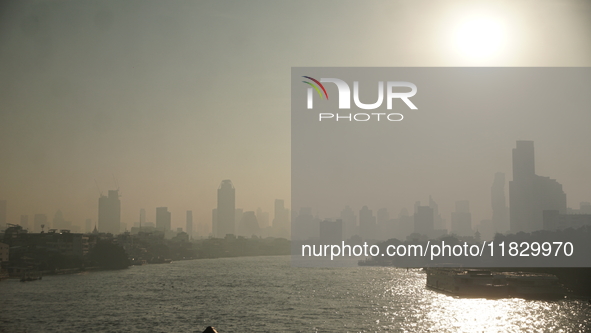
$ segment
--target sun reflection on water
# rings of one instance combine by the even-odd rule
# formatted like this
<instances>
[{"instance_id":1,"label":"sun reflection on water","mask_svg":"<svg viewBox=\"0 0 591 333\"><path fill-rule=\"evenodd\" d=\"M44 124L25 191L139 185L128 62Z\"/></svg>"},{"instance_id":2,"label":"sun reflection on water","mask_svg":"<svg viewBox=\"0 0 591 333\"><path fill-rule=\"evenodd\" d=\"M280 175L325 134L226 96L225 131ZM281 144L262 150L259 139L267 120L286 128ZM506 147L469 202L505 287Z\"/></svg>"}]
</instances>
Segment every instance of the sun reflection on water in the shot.
<instances>
[{"instance_id":1,"label":"sun reflection on water","mask_svg":"<svg viewBox=\"0 0 591 333\"><path fill-rule=\"evenodd\" d=\"M388 326L382 326L383 331L420 332L571 332L591 332L591 325L588 315L581 316L582 312L591 311L591 306L583 301L564 300L552 301L528 300L515 298L497 299L471 298L461 298L445 295L426 288L424 278L420 278L423 274L417 270L406 271L396 270L396 278L388 281L382 285L383 290L382 297L392 300L390 306L384 306L378 311L389 320L381 320ZM403 299L411 300L407 302L399 302Z\"/></svg>"}]
</instances>

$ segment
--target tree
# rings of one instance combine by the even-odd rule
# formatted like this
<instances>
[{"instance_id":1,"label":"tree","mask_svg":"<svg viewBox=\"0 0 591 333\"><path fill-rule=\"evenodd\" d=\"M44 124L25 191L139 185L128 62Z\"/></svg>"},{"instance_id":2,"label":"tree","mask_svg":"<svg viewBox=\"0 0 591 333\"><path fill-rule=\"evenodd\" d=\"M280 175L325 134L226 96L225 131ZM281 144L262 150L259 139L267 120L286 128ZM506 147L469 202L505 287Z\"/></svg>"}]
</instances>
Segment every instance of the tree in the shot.
<instances>
[{"instance_id":1,"label":"tree","mask_svg":"<svg viewBox=\"0 0 591 333\"><path fill-rule=\"evenodd\" d=\"M96 245L89 254L89 257L92 262L97 264L99 267L111 269L120 269L129 267L130 263L127 255L124 249L120 246L114 244L108 241L100 240Z\"/></svg>"}]
</instances>

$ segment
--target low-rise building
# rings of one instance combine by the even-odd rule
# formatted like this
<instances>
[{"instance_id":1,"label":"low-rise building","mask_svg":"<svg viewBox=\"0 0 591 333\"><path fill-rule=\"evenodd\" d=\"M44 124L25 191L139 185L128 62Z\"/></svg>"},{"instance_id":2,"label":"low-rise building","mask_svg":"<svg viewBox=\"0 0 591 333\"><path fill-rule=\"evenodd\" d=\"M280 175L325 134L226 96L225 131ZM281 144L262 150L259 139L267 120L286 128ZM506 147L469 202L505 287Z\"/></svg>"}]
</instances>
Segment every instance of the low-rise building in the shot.
<instances>
[{"instance_id":1,"label":"low-rise building","mask_svg":"<svg viewBox=\"0 0 591 333\"><path fill-rule=\"evenodd\" d=\"M0 263L9 261L9 245L4 243L0 243Z\"/></svg>"},{"instance_id":2,"label":"low-rise building","mask_svg":"<svg viewBox=\"0 0 591 333\"><path fill-rule=\"evenodd\" d=\"M543 213L543 224L544 230L551 230L549 231L568 229L566 228L571 228L575 229L584 226L591 226L591 214L560 214L558 210L544 210Z\"/></svg>"}]
</instances>

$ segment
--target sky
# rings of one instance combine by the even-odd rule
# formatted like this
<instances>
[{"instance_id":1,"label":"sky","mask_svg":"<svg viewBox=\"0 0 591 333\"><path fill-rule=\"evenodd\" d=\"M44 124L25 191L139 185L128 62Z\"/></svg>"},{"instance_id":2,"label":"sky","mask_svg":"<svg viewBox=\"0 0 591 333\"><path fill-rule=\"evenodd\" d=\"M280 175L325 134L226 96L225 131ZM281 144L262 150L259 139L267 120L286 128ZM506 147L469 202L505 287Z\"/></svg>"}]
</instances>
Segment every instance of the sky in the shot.
<instances>
[{"instance_id":1,"label":"sky","mask_svg":"<svg viewBox=\"0 0 591 333\"><path fill-rule=\"evenodd\" d=\"M146 208L148 221L155 221L155 207L167 206L172 213L172 227L184 227L185 210L193 210L195 223L209 226L219 184L224 179L231 179L236 188L236 207L249 211L261 208L272 213L275 198L290 200L290 67L313 66L427 67L440 66L567 66L591 66L591 1L436 1L141 1L16 1L0 3L0 199L8 200L8 222L18 223L20 215L47 214L50 220L59 208L66 219L80 226L87 217L97 222L99 193L120 187L123 222L130 226L138 220L139 208ZM579 201L591 201L591 194L574 181L564 182L572 168L587 168L575 162L578 153L537 138L515 138L506 140L530 139L536 142L537 173L562 181L569 206L577 208ZM473 221L490 217L487 195L494 178L481 179L483 204L473 204ZM448 220L455 198L438 201L441 212ZM573 161L565 166L557 156ZM511 180L509 164L503 171ZM428 200L428 193L416 200Z\"/></svg>"}]
</instances>

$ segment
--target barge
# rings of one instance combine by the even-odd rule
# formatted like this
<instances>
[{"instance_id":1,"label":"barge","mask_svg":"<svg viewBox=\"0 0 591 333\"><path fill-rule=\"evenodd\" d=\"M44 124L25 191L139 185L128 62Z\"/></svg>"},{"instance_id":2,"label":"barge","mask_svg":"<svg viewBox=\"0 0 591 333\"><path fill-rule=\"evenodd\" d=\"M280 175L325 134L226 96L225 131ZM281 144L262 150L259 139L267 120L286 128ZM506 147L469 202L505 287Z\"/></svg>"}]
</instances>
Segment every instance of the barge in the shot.
<instances>
[{"instance_id":1,"label":"barge","mask_svg":"<svg viewBox=\"0 0 591 333\"><path fill-rule=\"evenodd\" d=\"M500 272L478 269L448 268L426 268L427 280L426 284L428 288L451 295L461 297L506 298L513 297L531 299L558 299L563 298L567 295L567 291L560 283L557 277L551 274L542 273L520 272Z\"/></svg>"}]
</instances>

